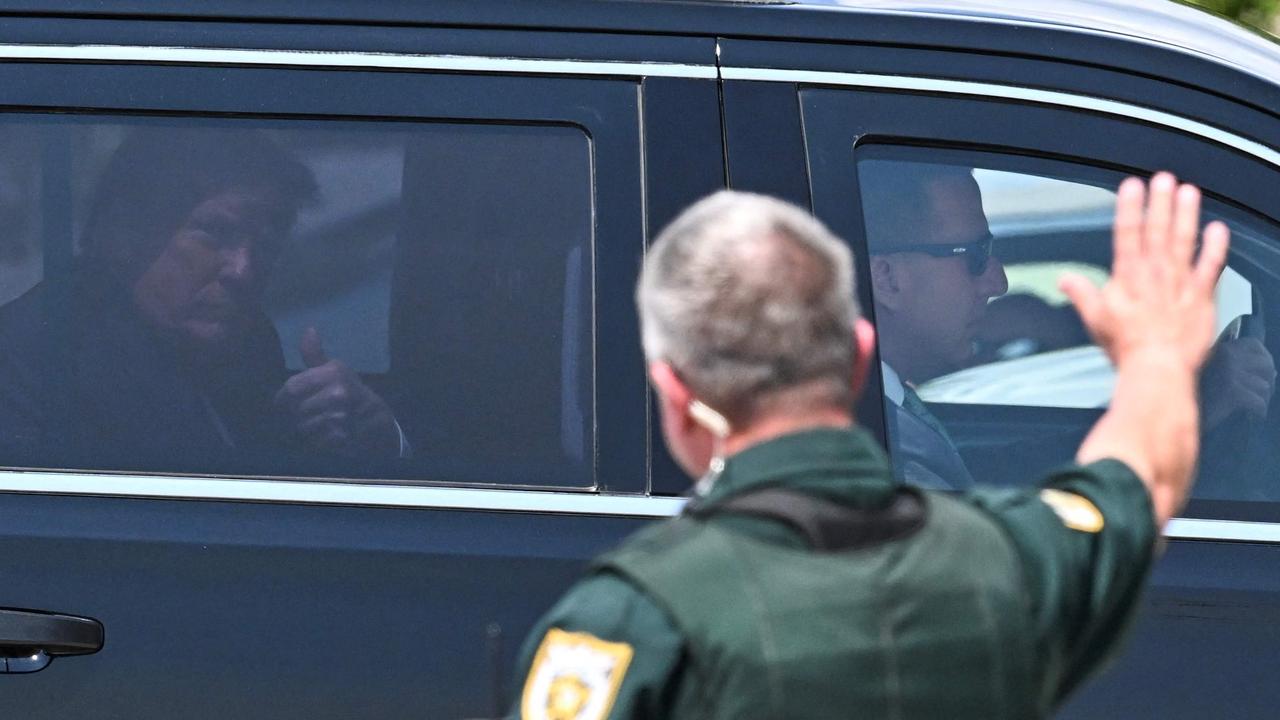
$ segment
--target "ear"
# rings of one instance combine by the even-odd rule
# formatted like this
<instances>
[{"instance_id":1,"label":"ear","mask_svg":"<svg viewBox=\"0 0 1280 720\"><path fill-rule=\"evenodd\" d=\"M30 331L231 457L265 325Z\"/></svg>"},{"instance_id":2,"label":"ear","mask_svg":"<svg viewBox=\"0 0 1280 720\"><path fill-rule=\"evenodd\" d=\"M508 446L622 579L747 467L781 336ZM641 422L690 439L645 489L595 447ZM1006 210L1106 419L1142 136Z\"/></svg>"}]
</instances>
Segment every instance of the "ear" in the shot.
<instances>
[{"instance_id":1,"label":"ear","mask_svg":"<svg viewBox=\"0 0 1280 720\"><path fill-rule=\"evenodd\" d=\"M856 355L853 368L852 385L855 397L861 397L874 357L874 351L876 340L875 328L864 318L858 318L853 328Z\"/></svg>"},{"instance_id":2,"label":"ear","mask_svg":"<svg viewBox=\"0 0 1280 720\"><path fill-rule=\"evenodd\" d=\"M686 411L694 397L691 391L666 361L653 361L648 364L649 377L659 397L660 409L667 422L689 423L693 422Z\"/></svg>"},{"instance_id":3,"label":"ear","mask_svg":"<svg viewBox=\"0 0 1280 720\"><path fill-rule=\"evenodd\" d=\"M901 267L888 257L880 255L872 255L870 259L869 266L872 284L872 293L875 303L890 309L895 309L900 305L903 292L903 283L904 279Z\"/></svg>"},{"instance_id":4,"label":"ear","mask_svg":"<svg viewBox=\"0 0 1280 720\"><path fill-rule=\"evenodd\" d=\"M695 398L690 389L668 363L655 360L648 365L650 379L658 395L662 430L666 446L677 463L689 476L698 477L707 472L714 450L715 444L711 432L697 422L690 410L691 404Z\"/></svg>"}]
</instances>

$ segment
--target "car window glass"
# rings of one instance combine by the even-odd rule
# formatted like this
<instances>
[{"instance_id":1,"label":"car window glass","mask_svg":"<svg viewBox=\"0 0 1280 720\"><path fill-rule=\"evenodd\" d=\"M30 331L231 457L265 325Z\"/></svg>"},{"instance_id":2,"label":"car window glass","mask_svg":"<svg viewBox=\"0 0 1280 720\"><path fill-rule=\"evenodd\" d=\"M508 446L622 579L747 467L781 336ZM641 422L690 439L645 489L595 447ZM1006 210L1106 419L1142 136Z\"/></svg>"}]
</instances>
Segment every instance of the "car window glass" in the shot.
<instances>
[{"instance_id":1,"label":"car window glass","mask_svg":"<svg viewBox=\"0 0 1280 720\"><path fill-rule=\"evenodd\" d=\"M31 116L7 122L0 163L0 215L8 221L0 247L0 437L10 466L174 473L363 478L587 487L593 484L592 182L589 139L578 127L542 125L66 118Z\"/></svg>"},{"instance_id":2,"label":"car window glass","mask_svg":"<svg viewBox=\"0 0 1280 720\"><path fill-rule=\"evenodd\" d=\"M1069 461L1088 428L1106 407L1114 388L1115 374L1104 353L1091 340L1057 282L1070 271L1102 284L1109 274L1114 191L1124 173L1062 161L979 152L869 145L858 149L857 166L884 380L887 433L896 471L907 481L927 486L962 489L978 481L1010 484L1029 481L1038 472ZM1218 344L1201 380L1204 458L1196 498L1241 500L1280 498L1280 491L1237 467L1242 456L1267 457L1277 449L1267 429L1274 386L1274 339L1266 331L1268 298L1274 303L1278 228L1213 198L1205 198L1205 219L1220 218L1233 228L1233 251L1216 289Z\"/></svg>"}]
</instances>

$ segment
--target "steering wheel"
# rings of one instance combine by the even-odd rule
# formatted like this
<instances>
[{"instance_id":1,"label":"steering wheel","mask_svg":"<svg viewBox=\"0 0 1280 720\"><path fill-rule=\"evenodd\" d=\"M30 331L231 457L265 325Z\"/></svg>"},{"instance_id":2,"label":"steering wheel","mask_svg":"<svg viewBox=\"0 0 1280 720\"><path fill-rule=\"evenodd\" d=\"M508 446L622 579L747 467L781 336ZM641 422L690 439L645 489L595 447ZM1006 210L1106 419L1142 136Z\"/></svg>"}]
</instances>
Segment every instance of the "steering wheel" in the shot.
<instances>
[{"instance_id":1,"label":"steering wheel","mask_svg":"<svg viewBox=\"0 0 1280 720\"><path fill-rule=\"evenodd\" d=\"M1225 341L1246 338L1253 338L1265 343L1265 323L1264 310L1258 289L1252 288L1252 308L1251 313L1240 315L1233 319L1221 332L1215 344L1220 344Z\"/></svg>"},{"instance_id":2,"label":"steering wheel","mask_svg":"<svg viewBox=\"0 0 1280 720\"><path fill-rule=\"evenodd\" d=\"M1251 415L1241 409L1220 422L1205 435L1202 449L1199 478L1194 496L1237 500L1268 497L1273 491L1263 487L1254 487L1254 478L1258 472L1249 473L1249 468L1256 466L1248 459L1266 446L1268 430L1266 419ZM1252 312L1235 317L1220 334L1214 346L1235 340L1253 338L1265 344L1266 327L1264 307L1259 290L1255 286L1252 290Z\"/></svg>"}]
</instances>

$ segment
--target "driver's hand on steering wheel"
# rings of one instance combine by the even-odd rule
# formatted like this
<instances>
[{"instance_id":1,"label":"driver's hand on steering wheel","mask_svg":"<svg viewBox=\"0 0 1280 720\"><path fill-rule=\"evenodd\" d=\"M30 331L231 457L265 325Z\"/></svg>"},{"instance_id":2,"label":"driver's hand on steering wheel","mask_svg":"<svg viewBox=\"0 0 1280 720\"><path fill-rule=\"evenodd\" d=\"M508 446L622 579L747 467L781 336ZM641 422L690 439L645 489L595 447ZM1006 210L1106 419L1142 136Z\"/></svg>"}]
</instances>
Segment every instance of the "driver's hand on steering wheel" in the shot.
<instances>
[{"instance_id":1,"label":"driver's hand on steering wheel","mask_svg":"<svg viewBox=\"0 0 1280 720\"><path fill-rule=\"evenodd\" d=\"M1222 340L1217 343L1202 370L1199 386L1202 416L1202 431L1207 432L1238 412L1243 412L1252 419L1265 419L1275 387L1277 372L1273 357L1260 340L1249 337Z\"/></svg>"}]
</instances>

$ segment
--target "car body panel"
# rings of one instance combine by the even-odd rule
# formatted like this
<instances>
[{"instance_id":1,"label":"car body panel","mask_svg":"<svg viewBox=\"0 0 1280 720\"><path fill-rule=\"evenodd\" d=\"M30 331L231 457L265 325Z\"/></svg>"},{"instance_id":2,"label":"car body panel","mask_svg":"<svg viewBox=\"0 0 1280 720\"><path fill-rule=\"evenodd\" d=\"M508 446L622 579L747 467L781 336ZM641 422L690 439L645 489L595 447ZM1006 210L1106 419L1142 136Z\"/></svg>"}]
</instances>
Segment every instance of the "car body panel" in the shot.
<instances>
[{"instance_id":1,"label":"car body panel","mask_svg":"<svg viewBox=\"0 0 1280 720\"><path fill-rule=\"evenodd\" d=\"M4 495L0 497L0 554L5 556L3 606L54 609L99 620L106 629L105 648L91 656L58 659L44 671L26 676L6 676L0 693L9 712L26 716L224 718L228 716L346 718L368 715L460 717L492 713L525 630L581 572L584 562L642 523L637 519L567 515L37 495Z\"/></svg>"},{"instance_id":2,"label":"car body panel","mask_svg":"<svg viewBox=\"0 0 1280 720\"><path fill-rule=\"evenodd\" d=\"M594 486L571 489L535 470L505 487L462 487L433 476L351 476L338 483L293 475L272 481L195 472L188 476L12 470L0 474L0 605L94 617L106 627L106 646L95 655L59 659L38 674L0 678L0 702L17 717L473 717L498 715L513 691L509 672L523 634L593 557L647 521L677 513L688 482L663 450L645 381L631 294L646 242L687 203L720 187L768 192L812 208L862 252L855 191L831 184L823 163L852 161L853 135L837 157L816 155L811 123L870 119L859 141L886 137L1087 157L1128 172L1170 166L1215 194L1276 220L1273 188L1280 151L1280 50L1268 41L1199 12L1167 3L1086 0L1034 5L991 1L755 3L625 0L306 2L0 1L0 104L16 112L369 121L518 119L586 127L593 145L597 211ZM1269 717L1279 697L1265 675L1276 647L1280 537L1272 503L1200 503L1174 525L1130 653L1068 707L1067 716L1158 715L1171 718L1219 715L1226 695L1238 717ZM1019 408L997 408L981 423L956 421L962 439L1003 444L1085 426L1098 411L1069 408L1048 419ZM879 373L858 406L862 423L884 437ZM859 98L851 108L813 104L819 94ZM862 304L872 309L866 263L857 264Z\"/></svg>"}]
</instances>

